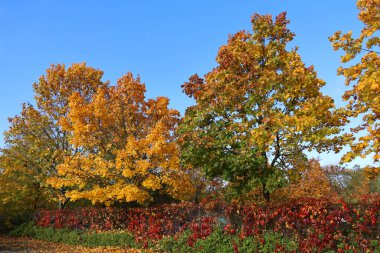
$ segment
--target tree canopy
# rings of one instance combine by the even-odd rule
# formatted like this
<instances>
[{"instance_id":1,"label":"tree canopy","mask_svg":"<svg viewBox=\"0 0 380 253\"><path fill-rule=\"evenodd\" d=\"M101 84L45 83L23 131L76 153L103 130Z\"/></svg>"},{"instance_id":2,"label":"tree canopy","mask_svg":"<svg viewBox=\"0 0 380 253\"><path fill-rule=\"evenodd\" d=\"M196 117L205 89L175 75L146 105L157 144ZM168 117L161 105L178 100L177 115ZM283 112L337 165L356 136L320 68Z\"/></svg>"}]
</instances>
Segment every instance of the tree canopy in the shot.
<instances>
[{"instance_id":1,"label":"tree canopy","mask_svg":"<svg viewBox=\"0 0 380 253\"><path fill-rule=\"evenodd\" d=\"M318 78L313 66L306 67L297 51L297 48L289 49L288 43L292 41L295 35L287 28L288 22L285 13L281 13L274 19L269 15L255 14L252 18L252 32L241 31L229 37L227 44L220 47L216 60L218 65L202 78L195 74L182 86L184 92L195 99L196 105L188 108L179 130L181 137L183 163L189 166L201 166L209 177L220 175L227 181L240 185L257 178L262 185L265 198L269 201L269 193L279 185L285 178L290 179L295 170L301 170L307 166L305 151L339 151L341 140L337 135L346 121L335 111L332 98L321 93L320 89L326 83Z\"/></svg>"},{"instance_id":2,"label":"tree canopy","mask_svg":"<svg viewBox=\"0 0 380 253\"><path fill-rule=\"evenodd\" d=\"M64 130L70 132L70 144L81 151L76 154L66 156L63 163L57 167L59 177L52 179L48 182L57 187L68 187L67 194L72 200L84 198L90 200L94 203L104 203L108 205L118 202L137 202L141 204L152 201L155 194L165 194L176 199L186 199L192 196L194 190L188 173L182 170L179 164L179 151L173 135L179 119L179 111L168 108L169 100L164 97L145 100L145 85L141 83L139 77L135 78L129 73L119 79L116 86L107 85L99 88L92 96L87 96L78 92L73 92L68 101L68 115L60 118L60 124Z\"/></svg>"},{"instance_id":3,"label":"tree canopy","mask_svg":"<svg viewBox=\"0 0 380 253\"><path fill-rule=\"evenodd\" d=\"M354 37L352 31L344 34L340 31L336 32L330 39L333 45L334 50L343 50L345 54L341 57L341 61L344 65L338 69L338 74L344 76L346 80L346 85L351 88L344 92L343 99L348 102L346 113L347 117L362 117L361 123L352 129L353 133L361 133L352 136L351 145L351 151L346 153L342 160L344 162L348 162L359 156L363 158L373 154L373 161L378 164L380 159L380 60L380 39L379 35L380 25L380 0L357 0L357 6L359 10L359 19L364 25L358 38Z\"/></svg>"},{"instance_id":4,"label":"tree canopy","mask_svg":"<svg viewBox=\"0 0 380 253\"><path fill-rule=\"evenodd\" d=\"M36 196L46 194L52 200L59 201L61 208L70 200L86 199L96 203L111 205L117 202L131 202L146 203L164 195L174 199L187 199L195 193L188 171L183 171L179 164L179 150L175 140L174 133L179 120L179 111L168 108L169 100L165 97L145 100L145 86L138 77L134 78L130 72L121 78L115 87L102 80L103 71L89 67L84 63L71 65L67 68L63 65L52 65L34 85L36 107L25 103L20 114L10 119L10 128L5 134L6 147L1 152L2 179L14 177L21 173L27 186L36 191Z\"/></svg>"}]
</instances>

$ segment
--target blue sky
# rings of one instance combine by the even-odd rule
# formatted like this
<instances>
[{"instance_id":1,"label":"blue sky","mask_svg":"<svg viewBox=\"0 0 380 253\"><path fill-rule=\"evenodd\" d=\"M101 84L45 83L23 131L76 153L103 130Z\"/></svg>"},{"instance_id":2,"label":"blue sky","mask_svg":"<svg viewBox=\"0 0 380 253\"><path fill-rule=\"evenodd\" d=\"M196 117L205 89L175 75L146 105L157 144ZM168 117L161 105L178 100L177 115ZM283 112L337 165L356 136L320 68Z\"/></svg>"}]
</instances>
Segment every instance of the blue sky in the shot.
<instances>
[{"instance_id":1,"label":"blue sky","mask_svg":"<svg viewBox=\"0 0 380 253\"><path fill-rule=\"evenodd\" d=\"M104 79L113 83L126 72L131 71L134 75L139 75L146 84L148 97L167 96L171 101L171 106L183 112L193 102L181 92L180 85L194 73L204 74L215 66L215 58L219 47L226 43L228 35L243 29L250 30L250 18L253 13L276 15L283 11L287 11L291 29L296 35L293 45L299 46L299 52L307 65L313 64L319 75L327 84L323 91L334 98L337 105L341 105L341 96L346 88L341 77L336 76L336 70L339 65L339 53L333 51L327 38L337 30L360 32L361 25L357 18L358 11L353 0L328 0L312 1L290 0L236 0L232 1L210 0L174 1L142 0L138 1L114 0L106 1L74 0L38 1L0 0L0 133L8 129L8 118L19 113L23 102L33 102L33 94L32 85L52 63L64 63L68 65L77 62L84 62L105 72ZM335 155L318 154L324 164L335 163L340 159ZM2 135L0 134L0 147L4 145Z\"/></svg>"}]
</instances>

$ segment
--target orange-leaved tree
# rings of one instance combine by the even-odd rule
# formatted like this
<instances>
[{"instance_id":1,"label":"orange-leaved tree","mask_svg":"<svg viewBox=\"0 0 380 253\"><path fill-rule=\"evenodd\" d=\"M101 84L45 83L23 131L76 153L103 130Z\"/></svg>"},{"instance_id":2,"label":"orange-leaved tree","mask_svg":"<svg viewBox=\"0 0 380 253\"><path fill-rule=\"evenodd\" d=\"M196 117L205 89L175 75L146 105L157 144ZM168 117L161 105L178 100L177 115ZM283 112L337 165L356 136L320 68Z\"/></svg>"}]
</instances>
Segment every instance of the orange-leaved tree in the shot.
<instances>
[{"instance_id":1,"label":"orange-leaved tree","mask_svg":"<svg viewBox=\"0 0 380 253\"><path fill-rule=\"evenodd\" d=\"M146 100L145 95L145 85L141 82L139 77L134 78L130 72L119 79L116 86L107 85L100 87L92 94L88 96L78 92L73 92L68 101L68 114L61 117L59 121L63 129L69 133L71 145L81 152L66 155L63 163L57 167L59 177L54 178L49 181L56 188L67 187L66 195L72 200L87 199L95 203L110 205L120 202L134 202L145 204L160 196L168 196L179 200L191 198L195 191L188 173L181 169L179 162L179 150L174 137L174 132L179 120L179 111L168 108L169 100L164 97Z\"/></svg>"},{"instance_id":2,"label":"orange-leaved tree","mask_svg":"<svg viewBox=\"0 0 380 253\"><path fill-rule=\"evenodd\" d=\"M374 163L378 166L380 159L380 57L380 39L379 35L380 27L380 0L358 0L357 5L359 11L359 20L363 22L364 26L359 36L355 38L351 31L345 34L339 31L329 38L335 51L341 49L346 53L341 57L341 61L344 65L338 69L338 74L346 77L346 85L351 88L343 94L343 99L348 102L346 113L348 117L362 117L362 122L351 130L355 133L361 133L353 137L350 145L352 150L346 153L342 158L342 162L349 162L358 156L365 157L373 154ZM379 173L379 169L375 166L373 172ZM349 67L348 63L352 63Z\"/></svg>"},{"instance_id":3,"label":"orange-leaved tree","mask_svg":"<svg viewBox=\"0 0 380 253\"><path fill-rule=\"evenodd\" d=\"M325 172L317 160L313 159L309 161L307 169L302 173L300 180L296 183L292 184L286 188L287 193L290 198L300 198L304 197L309 198L323 198L331 200L335 200L339 198L337 191L335 190Z\"/></svg>"},{"instance_id":4,"label":"orange-leaved tree","mask_svg":"<svg viewBox=\"0 0 380 253\"><path fill-rule=\"evenodd\" d=\"M345 120L335 113L333 100L319 91L326 83L318 78L313 66L306 67L296 49L289 49L288 43L293 40L294 34L287 28L288 22L285 13L281 13L274 19L269 15L254 15L251 20L253 33L242 31L230 36L227 44L220 47L216 60L218 65L202 78L194 74L182 87L185 93L196 100L196 104L188 109L179 130L181 137L183 162L194 167L202 167L209 177L219 176L235 185L246 185L249 181L256 180L260 183L265 199L269 201L270 192L280 185L297 168L305 167L307 160L304 151L310 150L323 151L331 150L339 152L341 137L330 137L340 132L340 126L344 125Z\"/></svg>"}]
</instances>

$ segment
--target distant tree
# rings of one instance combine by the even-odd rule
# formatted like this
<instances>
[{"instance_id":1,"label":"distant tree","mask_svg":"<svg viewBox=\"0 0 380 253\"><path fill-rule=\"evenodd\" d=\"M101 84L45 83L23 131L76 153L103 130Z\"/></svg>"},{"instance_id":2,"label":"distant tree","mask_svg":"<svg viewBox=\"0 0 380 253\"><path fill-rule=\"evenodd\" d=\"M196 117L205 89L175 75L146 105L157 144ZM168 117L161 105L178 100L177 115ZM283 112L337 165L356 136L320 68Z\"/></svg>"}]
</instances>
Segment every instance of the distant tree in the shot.
<instances>
[{"instance_id":1,"label":"distant tree","mask_svg":"<svg viewBox=\"0 0 380 253\"><path fill-rule=\"evenodd\" d=\"M324 166L322 167L323 171L327 178L331 186L339 195L343 197L343 196L347 194L346 190L351 181L352 177L352 174L353 170L348 169L344 167L337 165L327 165L329 166Z\"/></svg>"},{"instance_id":2,"label":"distant tree","mask_svg":"<svg viewBox=\"0 0 380 253\"><path fill-rule=\"evenodd\" d=\"M299 198L303 197L314 198L324 198L332 200L337 199L338 195L328 178L325 172L322 168L317 160L310 160L307 168L303 173L298 183L292 184L287 188L287 193L290 198Z\"/></svg>"},{"instance_id":3,"label":"distant tree","mask_svg":"<svg viewBox=\"0 0 380 253\"><path fill-rule=\"evenodd\" d=\"M47 184L47 178L56 174L56 167L61 161L61 150L56 148L56 143L52 136L53 125L46 116L43 115L31 105L23 104L21 114L9 119L10 125L9 129L4 134L5 142L5 146L1 151L1 167L4 171L0 176L4 181L1 188L9 194L7 198L14 199L10 196L19 196L17 201L29 203L31 198L35 198L34 208L40 207L42 196L47 194L52 200L58 201L64 199L64 189L55 189ZM25 193L22 198L18 193ZM15 188L15 184L21 185ZM8 179L10 182L5 183Z\"/></svg>"},{"instance_id":4,"label":"distant tree","mask_svg":"<svg viewBox=\"0 0 380 253\"><path fill-rule=\"evenodd\" d=\"M329 181L331 185L340 196L348 201L355 201L361 197L361 196L376 192L376 178L372 178L368 173L372 173L373 170L366 168L362 168L358 166L354 166L352 169L334 165L329 166L324 166L323 170Z\"/></svg>"},{"instance_id":5,"label":"distant tree","mask_svg":"<svg viewBox=\"0 0 380 253\"><path fill-rule=\"evenodd\" d=\"M38 208L44 207L45 208L49 207L49 202L54 204L54 201L49 200L52 195L47 191L46 187L41 187L37 178L42 176L36 174L36 171L32 171L30 167L25 167L23 163L17 162L4 155L0 155L0 229L0 233L5 232L14 226L30 220L31 216L36 210Z\"/></svg>"}]
</instances>

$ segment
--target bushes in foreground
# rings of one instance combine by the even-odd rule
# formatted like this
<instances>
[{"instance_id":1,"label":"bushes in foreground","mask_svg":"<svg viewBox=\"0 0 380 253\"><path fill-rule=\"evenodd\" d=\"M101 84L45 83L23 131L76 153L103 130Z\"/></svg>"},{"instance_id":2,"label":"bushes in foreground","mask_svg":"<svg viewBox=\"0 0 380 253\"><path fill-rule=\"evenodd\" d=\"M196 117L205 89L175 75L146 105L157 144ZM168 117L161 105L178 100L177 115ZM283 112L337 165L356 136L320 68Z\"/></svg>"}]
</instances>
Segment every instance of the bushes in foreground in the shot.
<instances>
[{"instance_id":1,"label":"bushes in foreground","mask_svg":"<svg viewBox=\"0 0 380 253\"><path fill-rule=\"evenodd\" d=\"M71 240L80 240L76 243L92 246L91 239L95 243L101 243L104 237L112 236L104 242L116 242L111 245L122 245L134 247L151 247L155 245L164 251L181 252L215 252L220 248L221 252L269 252L273 251L284 252L296 248L298 252L324 252L329 249L338 252L371 252L380 251L380 196L363 202L358 205L348 204L344 202L332 203L326 200L308 199L298 199L279 206L269 206L263 207L252 205L225 204L217 200L209 200L199 205L188 203L169 205L152 208L136 208L127 210L109 209L99 209L83 220L73 214L80 214L80 210L64 211L43 211L38 214L35 221L39 228L34 228L32 237L50 238L54 241L61 240L62 236L54 237L44 234L45 228L50 234L54 226L69 234L75 232L78 236L70 235ZM124 231L118 235L113 232Z\"/></svg>"},{"instance_id":2,"label":"bushes in foreground","mask_svg":"<svg viewBox=\"0 0 380 253\"><path fill-rule=\"evenodd\" d=\"M217 228L208 236L190 245L189 240L193 232L189 229L185 230L175 236L167 236L157 241L151 241L144 243L136 243L133 235L126 231L110 232L96 232L38 227L33 223L29 223L21 226L11 232L12 236L26 236L38 239L54 242L59 242L74 245L81 245L89 247L108 246L119 246L131 248L149 248L149 251L162 252L188 253L199 252L203 253L212 252L220 253L227 252L259 252L263 253L284 252L324 252L328 253L337 252L380 252L380 243L376 240L372 240L369 246L366 250L359 248L357 242L351 241L351 245L338 244L336 248L312 249L306 249L301 247L301 242L298 238L285 236L277 232L270 231L266 231L259 237L252 236L243 238L238 234L232 234L227 231Z\"/></svg>"},{"instance_id":3,"label":"bushes in foreground","mask_svg":"<svg viewBox=\"0 0 380 253\"><path fill-rule=\"evenodd\" d=\"M110 232L96 232L62 229L57 229L50 227L46 228L37 226L33 223L27 223L18 227L9 234L13 236L24 236L53 242L57 242L74 245L81 245L90 247L105 246L120 246L138 248L151 248L156 251L163 252L174 252L178 253L182 252L186 253L197 252L265 252L271 253L274 252L293 252L297 250L298 245L295 238L288 238L284 237L278 233L268 232L264 234L263 240L258 240L253 237L247 237L242 241L237 234L232 235L218 228L211 233L208 237L198 240L190 246L188 242L192 232L188 229L173 237L171 236L165 237L158 241L145 244L135 242L133 235L126 231Z\"/></svg>"},{"instance_id":4,"label":"bushes in foreground","mask_svg":"<svg viewBox=\"0 0 380 253\"><path fill-rule=\"evenodd\" d=\"M270 231L264 233L262 238L260 239L253 237L247 237L242 239L236 234L229 234L219 228L212 232L209 236L204 239L201 239L190 245L188 239L191 235L191 231L188 230L184 233L176 237L171 237L163 238L159 243L158 249L165 252L201 252L205 253L212 252L220 253L225 252L261 252L265 253L282 252L296 252L298 248L298 244L296 238L290 238L282 236L281 234Z\"/></svg>"}]
</instances>

